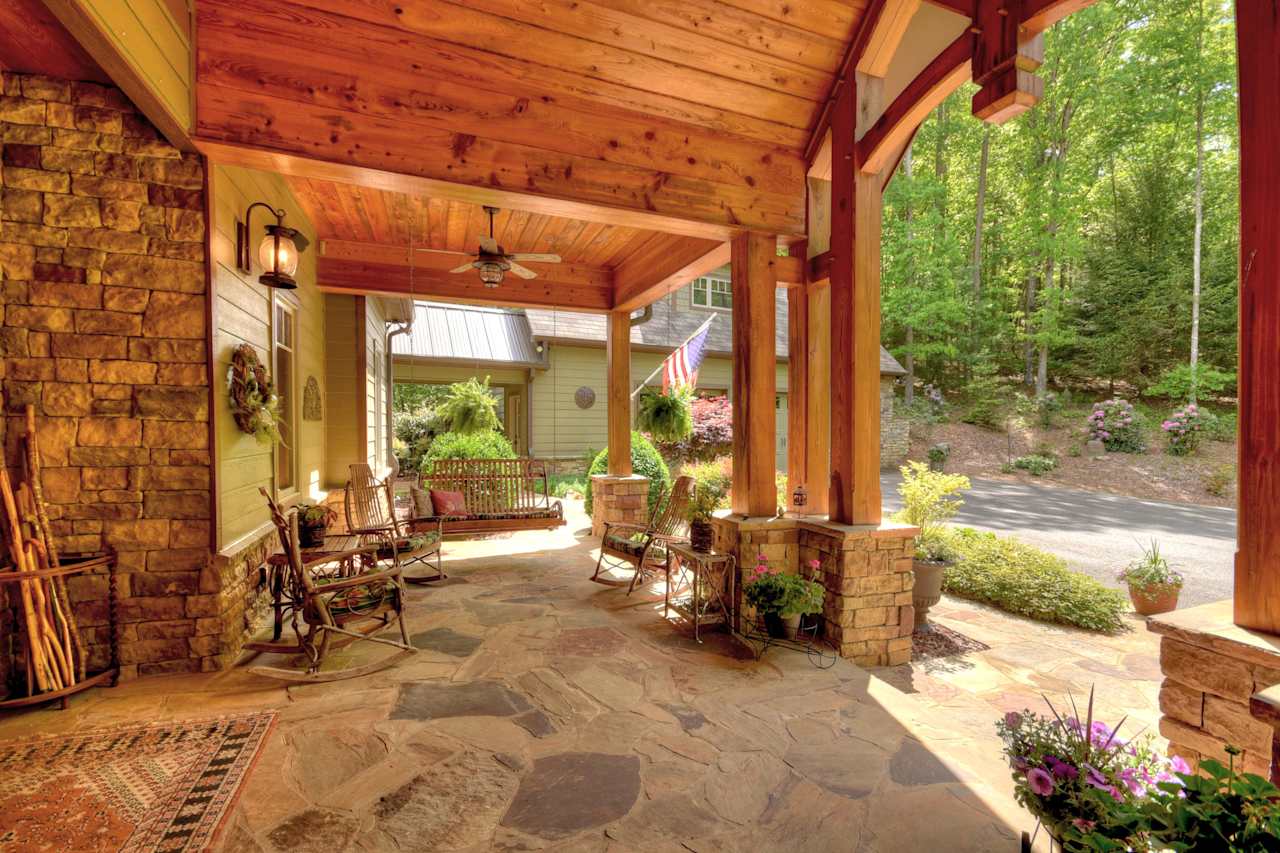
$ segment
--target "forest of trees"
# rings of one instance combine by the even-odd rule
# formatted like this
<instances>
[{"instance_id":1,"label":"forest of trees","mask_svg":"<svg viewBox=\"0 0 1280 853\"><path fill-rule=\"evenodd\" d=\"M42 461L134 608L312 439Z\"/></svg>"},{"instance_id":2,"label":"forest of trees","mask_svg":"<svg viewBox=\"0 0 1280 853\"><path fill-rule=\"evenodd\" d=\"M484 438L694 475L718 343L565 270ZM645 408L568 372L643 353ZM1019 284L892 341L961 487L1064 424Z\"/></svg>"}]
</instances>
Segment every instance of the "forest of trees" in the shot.
<instances>
[{"instance_id":1,"label":"forest of trees","mask_svg":"<svg viewBox=\"0 0 1280 853\"><path fill-rule=\"evenodd\" d=\"M1202 395L1216 383L1231 395L1236 361L1238 200L1233 7L1223 0L1105 0L1065 20L1047 33L1043 99L1037 107L999 128L971 117L969 85L939 107L920 130L886 193L883 292L885 342L920 381L963 390L976 374L1021 379L1038 395L1055 386L1116 385L1142 392L1176 389L1194 365Z\"/></svg>"}]
</instances>

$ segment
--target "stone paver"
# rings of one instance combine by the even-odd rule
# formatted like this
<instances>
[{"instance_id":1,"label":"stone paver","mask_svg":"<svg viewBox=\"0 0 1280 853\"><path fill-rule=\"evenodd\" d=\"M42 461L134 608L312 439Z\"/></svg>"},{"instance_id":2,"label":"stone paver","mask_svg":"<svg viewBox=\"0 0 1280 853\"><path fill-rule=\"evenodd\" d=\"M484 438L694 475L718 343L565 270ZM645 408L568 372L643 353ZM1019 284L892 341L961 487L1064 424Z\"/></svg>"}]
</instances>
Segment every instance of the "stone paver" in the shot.
<instances>
[{"instance_id":1,"label":"stone paver","mask_svg":"<svg viewBox=\"0 0 1280 853\"><path fill-rule=\"evenodd\" d=\"M992 645L978 656L868 672L844 661L820 671L802 654L775 649L758 662L719 631L694 643L685 624L663 620L660 586L632 594L588 582L594 562L585 516L571 513L568 529L445 545L451 584L409 590L409 634L423 653L372 676L329 684L284 685L245 671L148 679L78 696L66 712L43 710L0 718L0 738L141 719L189 718L248 709L275 709L280 716L220 838L227 851L359 850L812 851L1012 850L1031 821L1015 804L992 724L1003 707L1062 684L1083 693L1097 680L1102 702L1119 702L1152 724L1158 715L1144 686L1130 677L1127 692L1110 689L1149 664L1142 643L1046 629L949 600L935 610L937 620ZM384 648L344 649L345 664L387 654Z\"/></svg>"}]
</instances>

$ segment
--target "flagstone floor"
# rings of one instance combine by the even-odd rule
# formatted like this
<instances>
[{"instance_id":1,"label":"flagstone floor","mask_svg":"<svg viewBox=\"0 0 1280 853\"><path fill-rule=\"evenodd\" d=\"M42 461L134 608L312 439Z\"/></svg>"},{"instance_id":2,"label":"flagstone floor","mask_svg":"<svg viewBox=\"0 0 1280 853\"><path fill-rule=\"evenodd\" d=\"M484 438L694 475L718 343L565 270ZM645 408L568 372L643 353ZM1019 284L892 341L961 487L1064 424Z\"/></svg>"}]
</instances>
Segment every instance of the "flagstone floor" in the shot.
<instances>
[{"instance_id":1,"label":"flagstone floor","mask_svg":"<svg viewBox=\"0 0 1280 853\"><path fill-rule=\"evenodd\" d=\"M992 646L963 658L868 672L840 660L831 669L815 669L803 654L774 649L758 662L718 631L695 643L683 625L662 619L660 588L628 595L587 581L594 562L585 517L573 512L564 530L445 545L448 582L410 591L409 633L420 654L388 671L340 683L287 686L244 671L143 680L79 696L70 709L0 717L0 738L116 722L187 718L251 709L277 711L277 724L240 794L218 846L225 851L461 850L674 851L1012 851L1030 822L1014 802L991 722L1004 708L1037 702L1036 691L1086 690L1094 680L1153 724L1151 640L1138 628L1126 653L1093 636L1051 629L950 600L937 608L938 620Z\"/></svg>"}]
</instances>

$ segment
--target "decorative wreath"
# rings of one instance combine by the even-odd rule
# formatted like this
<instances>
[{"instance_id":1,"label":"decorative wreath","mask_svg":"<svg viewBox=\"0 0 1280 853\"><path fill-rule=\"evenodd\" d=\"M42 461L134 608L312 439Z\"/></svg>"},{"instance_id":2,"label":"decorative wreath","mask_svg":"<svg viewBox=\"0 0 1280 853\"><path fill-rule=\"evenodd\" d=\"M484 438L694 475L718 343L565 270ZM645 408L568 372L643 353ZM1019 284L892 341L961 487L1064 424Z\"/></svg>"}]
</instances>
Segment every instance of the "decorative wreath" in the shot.
<instances>
[{"instance_id":1,"label":"decorative wreath","mask_svg":"<svg viewBox=\"0 0 1280 853\"><path fill-rule=\"evenodd\" d=\"M258 358L256 351L248 344L242 344L233 351L231 364L227 376L230 404L236 424L241 431L254 436L262 444L282 441L278 424L278 398L269 374Z\"/></svg>"}]
</instances>

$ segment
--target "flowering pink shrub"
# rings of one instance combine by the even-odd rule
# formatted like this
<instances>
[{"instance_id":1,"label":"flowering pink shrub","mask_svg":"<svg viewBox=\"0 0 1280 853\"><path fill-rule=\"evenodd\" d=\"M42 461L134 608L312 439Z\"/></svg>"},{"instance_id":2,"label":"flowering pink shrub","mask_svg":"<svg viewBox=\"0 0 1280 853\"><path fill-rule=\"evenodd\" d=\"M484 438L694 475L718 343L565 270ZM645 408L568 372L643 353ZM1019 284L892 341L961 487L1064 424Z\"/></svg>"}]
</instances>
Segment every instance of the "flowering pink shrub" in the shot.
<instances>
[{"instance_id":1,"label":"flowering pink shrub","mask_svg":"<svg viewBox=\"0 0 1280 853\"><path fill-rule=\"evenodd\" d=\"M696 398L690 403L693 422L693 432L689 437L677 442L662 442L657 445L666 458L684 461L707 461L730 453L732 441L732 411L730 402L726 396Z\"/></svg>"},{"instance_id":2,"label":"flowering pink shrub","mask_svg":"<svg viewBox=\"0 0 1280 853\"><path fill-rule=\"evenodd\" d=\"M1142 436L1141 420L1131 403L1121 398L1114 398L1095 404L1087 419L1088 439L1101 441L1108 452L1118 452L1139 453L1145 451L1145 443Z\"/></svg>"},{"instance_id":3,"label":"flowering pink shrub","mask_svg":"<svg viewBox=\"0 0 1280 853\"><path fill-rule=\"evenodd\" d=\"M1198 447L1209 419L1195 404L1190 404L1171 414L1161 425L1169 443L1167 450L1174 455L1188 455Z\"/></svg>"}]
</instances>

